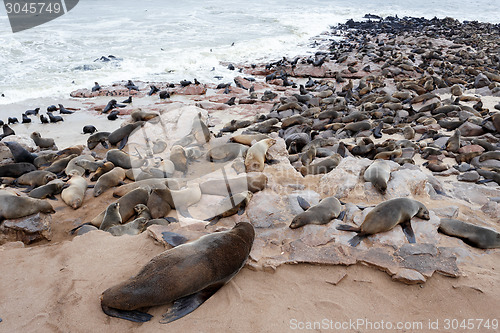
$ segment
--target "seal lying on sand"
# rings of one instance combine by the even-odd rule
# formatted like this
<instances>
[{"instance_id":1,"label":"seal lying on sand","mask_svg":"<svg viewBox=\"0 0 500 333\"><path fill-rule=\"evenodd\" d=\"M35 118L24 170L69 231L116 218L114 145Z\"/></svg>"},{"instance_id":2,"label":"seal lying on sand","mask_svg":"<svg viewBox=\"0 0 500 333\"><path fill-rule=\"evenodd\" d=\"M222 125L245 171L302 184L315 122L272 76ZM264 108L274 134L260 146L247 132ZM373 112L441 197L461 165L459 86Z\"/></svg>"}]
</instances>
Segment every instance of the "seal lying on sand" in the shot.
<instances>
[{"instance_id":1,"label":"seal lying on sand","mask_svg":"<svg viewBox=\"0 0 500 333\"><path fill-rule=\"evenodd\" d=\"M125 319L136 322L145 322L150 320L152 316L136 309L173 303L163 317L160 323L167 323L178 319L192 312L237 274L244 264L249 255L255 236L254 228L250 223L242 222L237 224L230 230L206 235L195 241L172 248L156 256L135 276L119 284L104 291L101 297L101 305L103 312L110 316Z\"/></svg>"},{"instance_id":2,"label":"seal lying on sand","mask_svg":"<svg viewBox=\"0 0 500 333\"><path fill-rule=\"evenodd\" d=\"M415 236L411 224L411 218L415 216L424 219L429 220L429 212L423 204L415 200L407 198L396 198L384 202L376 206L373 210L368 213L360 227L355 227L342 224L337 226L337 230L350 231L359 233L350 240L349 244L354 247L358 245L362 239L370 235L390 230L400 223L407 238L410 243L415 243Z\"/></svg>"}]
</instances>

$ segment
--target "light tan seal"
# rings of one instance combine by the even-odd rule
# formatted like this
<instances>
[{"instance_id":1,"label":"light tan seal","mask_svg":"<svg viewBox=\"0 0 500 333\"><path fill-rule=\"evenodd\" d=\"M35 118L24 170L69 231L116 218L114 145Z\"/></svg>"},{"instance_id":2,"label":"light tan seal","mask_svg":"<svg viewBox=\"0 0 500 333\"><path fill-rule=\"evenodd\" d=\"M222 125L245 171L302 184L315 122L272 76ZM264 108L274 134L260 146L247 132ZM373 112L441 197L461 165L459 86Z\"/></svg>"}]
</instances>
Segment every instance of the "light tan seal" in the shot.
<instances>
[{"instance_id":1,"label":"light tan seal","mask_svg":"<svg viewBox=\"0 0 500 333\"><path fill-rule=\"evenodd\" d=\"M385 160L379 159L373 162L365 171L363 175L365 182L371 182L373 185L380 193L385 194L387 189L387 184L389 180L391 170L389 164Z\"/></svg>"},{"instance_id":2,"label":"light tan seal","mask_svg":"<svg viewBox=\"0 0 500 333\"><path fill-rule=\"evenodd\" d=\"M109 162L105 162L101 167L99 167L91 178L91 181L96 181L104 174L110 171L114 168L114 164L113 163L108 161Z\"/></svg>"},{"instance_id":3,"label":"light tan seal","mask_svg":"<svg viewBox=\"0 0 500 333\"><path fill-rule=\"evenodd\" d=\"M14 219L23 217L41 212L50 214L55 213L55 211L50 203L43 200L26 197L22 196L18 196L10 192L4 190L0 190L0 222L4 219Z\"/></svg>"},{"instance_id":4,"label":"light tan seal","mask_svg":"<svg viewBox=\"0 0 500 333\"><path fill-rule=\"evenodd\" d=\"M72 178L68 181L69 187L65 188L61 193L61 198L66 204L74 209L78 209L82 205L87 187L88 187L86 180L81 176L76 174L71 177Z\"/></svg>"},{"instance_id":5,"label":"light tan seal","mask_svg":"<svg viewBox=\"0 0 500 333\"><path fill-rule=\"evenodd\" d=\"M373 210L368 213L360 227L355 227L341 224L337 226L337 230L351 231L359 234L349 240L349 244L354 247L358 245L362 239L370 235L390 230L400 223L407 238L410 243L415 243L415 236L411 224L411 218L415 216L424 219L429 220L429 212L423 204L415 200L407 198L396 198L384 202L376 206Z\"/></svg>"},{"instance_id":6,"label":"light tan seal","mask_svg":"<svg viewBox=\"0 0 500 333\"><path fill-rule=\"evenodd\" d=\"M125 170L120 167L115 167L114 169L106 173L100 177L94 187L94 198L100 195L110 188L123 184L123 180L125 179Z\"/></svg>"},{"instance_id":7,"label":"light tan seal","mask_svg":"<svg viewBox=\"0 0 500 333\"><path fill-rule=\"evenodd\" d=\"M322 200L316 205L309 208L304 212L297 215L292 221L289 227L292 229L298 228L308 224L315 224L320 225L328 223L333 219L338 217L341 211L341 205L338 199L334 197L329 197Z\"/></svg>"},{"instance_id":8,"label":"light tan seal","mask_svg":"<svg viewBox=\"0 0 500 333\"><path fill-rule=\"evenodd\" d=\"M248 149L245 161L246 172L262 172L264 168L264 164L266 159L266 155L269 148L277 142L273 139L265 139L255 143Z\"/></svg>"},{"instance_id":9,"label":"light tan seal","mask_svg":"<svg viewBox=\"0 0 500 333\"><path fill-rule=\"evenodd\" d=\"M237 274L243 266L249 255L254 240L255 234L253 227L250 223L242 222L235 225L231 230L213 233L204 236L195 241L172 248L158 255L142 268L138 274L123 282L104 291L101 297L101 305L103 312L111 316L137 322L145 322L150 320L152 316L138 310L144 308L172 303L160 323L167 323L178 319L192 312Z\"/></svg>"},{"instance_id":10,"label":"light tan seal","mask_svg":"<svg viewBox=\"0 0 500 333\"><path fill-rule=\"evenodd\" d=\"M467 244L474 247L483 249L500 248L500 233L494 230L457 220L453 219L441 219L438 231L452 237L457 237L463 240Z\"/></svg>"}]
</instances>

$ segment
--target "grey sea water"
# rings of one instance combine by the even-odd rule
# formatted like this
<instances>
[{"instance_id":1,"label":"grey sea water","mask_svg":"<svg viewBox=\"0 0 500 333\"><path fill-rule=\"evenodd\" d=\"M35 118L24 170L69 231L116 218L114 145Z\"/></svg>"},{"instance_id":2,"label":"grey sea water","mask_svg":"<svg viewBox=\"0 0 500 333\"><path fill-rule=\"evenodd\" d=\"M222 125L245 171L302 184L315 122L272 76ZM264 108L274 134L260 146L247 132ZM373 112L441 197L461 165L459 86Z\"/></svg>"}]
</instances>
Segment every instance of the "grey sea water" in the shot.
<instances>
[{"instance_id":1,"label":"grey sea water","mask_svg":"<svg viewBox=\"0 0 500 333\"><path fill-rule=\"evenodd\" d=\"M309 39L336 24L351 18L360 19L367 13L383 16L393 15L431 18L435 16L442 18L448 16L463 20L474 20L496 23L500 23L500 2L490 0L440 0L402 1L390 0L364 1L358 0L342 1L338 0L234 1L209 0L203 1L143 0L139 1L123 0L80 0L77 6L65 15L38 27L14 34L11 30L4 7L0 5L0 92L6 96L0 98L0 115L7 104L20 102L30 98L68 96L70 91L83 87L92 87L95 80L104 85L120 80L174 81L197 78L202 82L217 81L216 76L223 76L225 81L231 79L234 73L221 66L219 62L256 62L307 53L309 49ZM104 62L95 60L108 55L116 56L118 60Z\"/></svg>"}]
</instances>

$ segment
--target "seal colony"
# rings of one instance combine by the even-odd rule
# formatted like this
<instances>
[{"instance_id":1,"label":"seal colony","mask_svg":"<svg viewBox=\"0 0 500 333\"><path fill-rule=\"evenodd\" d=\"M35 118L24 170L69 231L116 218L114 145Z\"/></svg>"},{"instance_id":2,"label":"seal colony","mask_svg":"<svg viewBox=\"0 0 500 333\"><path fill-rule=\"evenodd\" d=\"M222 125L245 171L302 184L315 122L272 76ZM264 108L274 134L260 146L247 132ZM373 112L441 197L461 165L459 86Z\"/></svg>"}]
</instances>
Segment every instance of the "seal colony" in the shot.
<instances>
[{"instance_id":1,"label":"seal colony","mask_svg":"<svg viewBox=\"0 0 500 333\"><path fill-rule=\"evenodd\" d=\"M105 232L114 236L136 235L147 230L154 235L153 226L167 228L189 221L202 224L209 234L189 243L178 245L180 237L163 232L161 240L176 246L155 257L135 276L102 292L101 309L110 316L141 322L151 319L141 308L173 303L162 322L173 321L193 311L235 275L245 265L255 236L260 245L281 243L284 249L292 248L310 232L335 234L326 244L337 244L341 252L353 256L360 251L400 247L398 243L386 244L379 237L400 224L409 243L423 243L427 236L420 225L437 232L439 226L431 223L439 211L427 196L447 200L456 193L444 187L438 179L457 177L453 182L497 192L500 184L500 108L487 106L487 97L500 97L500 60L498 52L499 25L443 19L389 18L374 21L348 22L332 28L329 36L342 37L322 42L314 56L286 58L271 63L240 67L243 73L252 77L236 77L233 83L212 85L193 82L144 84L130 81L110 87L75 91L73 97L118 96L159 98L160 103L139 110L111 99L107 105L92 107L102 113L129 114L122 127L112 132L97 132L98 126L88 125L82 130L88 137L87 146L73 146L59 151L53 140L38 132L31 134L34 149L15 136L16 126L25 126L12 120L3 125L2 151L11 154L1 162L0 219L14 219L36 214L57 214L47 198L61 198L75 213L85 209L85 218L70 226L77 235ZM458 242L458 238L477 248L498 248L498 231L480 227L489 221L475 222L476 215L461 213L468 223L453 219L442 220L438 230ZM196 105L176 120L184 135L167 141L167 122L179 108L168 99L176 95L195 96ZM310 204L299 196L300 210L289 213L297 199L285 207L280 201L274 208L271 193L282 197L307 188L317 189L318 203ZM397 182L398 173L422 173L420 167L427 169L426 186L400 195L402 188L410 185ZM328 180L349 163L353 164L345 178L336 179L335 190ZM489 196L484 211L498 209L498 199ZM368 202L374 207L361 222L359 210ZM350 190L363 192L363 201L351 200ZM277 239L266 240L268 230L282 230ZM344 231L355 232L354 238L343 240ZM99 200L103 202L97 211L88 208ZM29 186L29 197L19 190L19 186ZM176 271L178 261L186 262L180 271ZM412 225L410 220L414 217L422 219ZM203 178L219 171L218 177ZM214 93L202 98L209 88ZM49 112L50 121L59 121Z\"/></svg>"}]
</instances>

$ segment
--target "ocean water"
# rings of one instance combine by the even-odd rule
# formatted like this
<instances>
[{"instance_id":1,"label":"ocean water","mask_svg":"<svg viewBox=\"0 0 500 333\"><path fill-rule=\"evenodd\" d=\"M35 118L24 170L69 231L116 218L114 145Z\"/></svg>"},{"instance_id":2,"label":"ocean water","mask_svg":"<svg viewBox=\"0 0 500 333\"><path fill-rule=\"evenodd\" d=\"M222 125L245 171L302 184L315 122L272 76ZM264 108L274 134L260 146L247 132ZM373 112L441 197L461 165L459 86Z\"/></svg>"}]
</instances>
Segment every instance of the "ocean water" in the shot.
<instances>
[{"instance_id":1,"label":"ocean water","mask_svg":"<svg viewBox=\"0 0 500 333\"><path fill-rule=\"evenodd\" d=\"M404 1L390 0L364 1L316 0L225 1L215 0L201 1L143 0L139 1L123 0L80 0L79 4L64 16L43 25L18 33L12 33L4 7L0 5L0 95L0 119L10 104L41 97L68 97L70 91L84 87L92 87L95 80L102 85L121 80L167 81L171 82L196 78L202 82L217 82L216 76L223 76L222 81L228 82L236 75L219 62L251 63L310 53L310 38L328 29L330 25L345 22L348 18L361 19L364 14L411 16L431 18L451 16L460 20L474 20L496 23L500 23L500 5L497 0L439 0ZM104 63L95 59L110 55L116 56L119 60Z\"/></svg>"}]
</instances>

